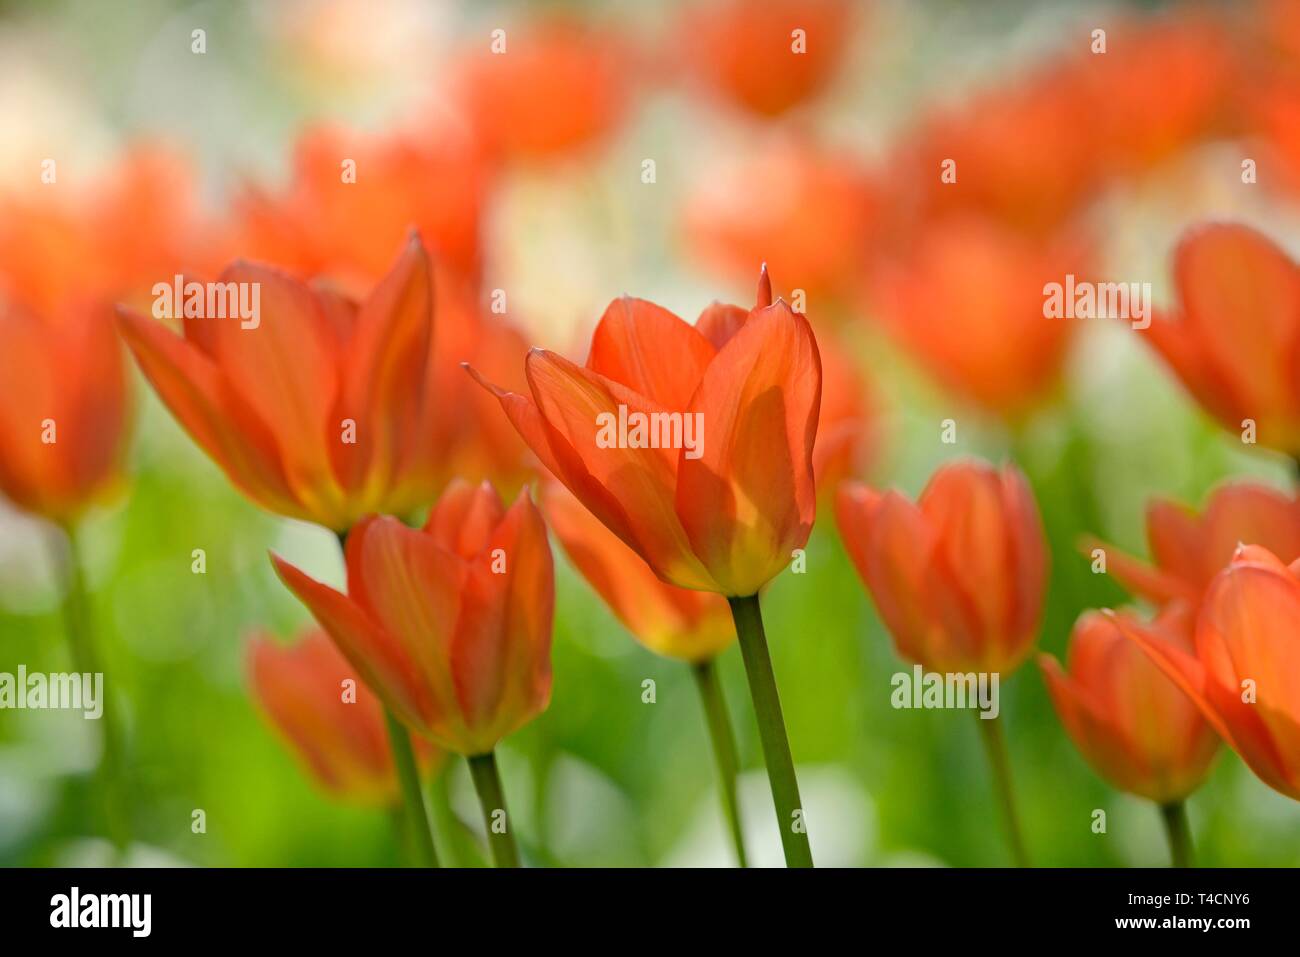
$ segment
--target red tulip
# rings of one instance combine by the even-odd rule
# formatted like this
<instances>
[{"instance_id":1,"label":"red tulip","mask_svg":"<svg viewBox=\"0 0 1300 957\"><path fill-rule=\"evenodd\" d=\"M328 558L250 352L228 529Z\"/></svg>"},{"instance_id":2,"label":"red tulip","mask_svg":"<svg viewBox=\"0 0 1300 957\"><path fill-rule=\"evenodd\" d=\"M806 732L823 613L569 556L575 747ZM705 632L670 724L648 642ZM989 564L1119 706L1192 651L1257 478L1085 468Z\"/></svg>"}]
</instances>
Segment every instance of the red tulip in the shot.
<instances>
[{"instance_id":1,"label":"red tulip","mask_svg":"<svg viewBox=\"0 0 1300 957\"><path fill-rule=\"evenodd\" d=\"M1011 672L1021 664L1035 641L1046 583L1047 557L1042 527L1030 489L1020 472L1009 464L1000 471L975 460L944 465L933 475L915 505L894 490L881 494L856 481L842 485L837 498L837 516L842 539L900 653L930 671L945 673Z\"/></svg>"},{"instance_id":2,"label":"red tulip","mask_svg":"<svg viewBox=\"0 0 1300 957\"><path fill-rule=\"evenodd\" d=\"M543 494L543 506L550 525L574 565L638 641L656 653L690 662L712 659L736 638L728 603L719 595L675 587L662 582L644 561L608 529L558 482L547 482Z\"/></svg>"},{"instance_id":3,"label":"red tulip","mask_svg":"<svg viewBox=\"0 0 1300 957\"><path fill-rule=\"evenodd\" d=\"M790 561L793 550L804 546L815 516L815 495L811 463L821 392L820 358L810 326L782 300L770 305L770 287L764 272L757 306L752 310L717 303L707 308L693 326L652 302L624 297L610 304L595 331L585 368L543 349L529 352L525 366L531 396L504 391L473 375L496 394L511 421L540 460L583 504L670 584L736 596L752 596ZM632 415L649 428L634 431ZM610 436L614 422L625 435Z\"/></svg>"},{"instance_id":4,"label":"red tulip","mask_svg":"<svg viewBox=\"0 0 1300 957\"><path fill-rule=\"evenodd\" d=\"M1257 542L1287 562L1300 557L1300 499L1267 486L1245 481L1226 483L1213 491L1200 517L1182 504L1155 498L1147 508L1147 535L1154 567L1090 538L1083 542L1085 552L1104 548L1107 569L1127 590L1159 605L1179 598L1194 607L1215 575L1227 564L1241 542Z\"/></svg>"},{"instance_id":5,"label":"red tulip","mask_svg":"<svg viewBox=\"0 0 1300 957\"><path fill-rule=\"evenodd\" d=\"M113 331L111 311L106 308L72 306L49 322L15 309L0 310L0 381L5 382L5 398L0 404L0 491L20 508L64 524L72 522L88 505L108 492L118 480L128 418L128 396L124 358Z\"/></svg>"},{"instance_id":6,"label":"red tulip","mask_svg":"<svg viewBox=\"0 0 1300 957\"><path fill-rule=\"evenodd\" d=\"M220 280L259 289L262 313L255 325L237 318L186 318L183 339L156 322L124 310L120 328L144 372L175 416L240 490L268 510L343 530L369 512L404 513L426 502L434 493L422 461L426 439L421 428L432 321L432 292L427 256L418 237L411 237L391 271L360 306L267 267L240 262L229 267Z\"/></svg>"},{"instance_id":7,"label":"red tulip","mask_svg":"<svg viewBox=\"0 0 1300 957\"><path fill-rule=\"evenodd\" d=\"M1051 655L1041 654L1038 659L1058 714L1072 740L1099 774L1116 787L1164 805L1184 799L1201 785L1216 755L1220 739L1188 696L1122 634L1114 618L1093 611L1080 616L1072 633L1068 654L1068 674ZM1146 626L1126 614L1120 613L1128 627L1142 630L1149 641L1191 653L1193 616L1187 605L1170 605L1151 626Z\"/></svg>"},{"instance_id":8,"label":"red tulip","mask_svg":"<svg viewBox=\"0 0 1300 957\"><path fill-rule=\"evenodd\" d=\"M490 753L498 741L546 710L551 688L550 648L554 598L552 559L542 518L526 493L507 510L491 485L472 486L454 482L434 507L423 529L414 530L387 516L368 516L348 535L345 551L348 589L346 595L315 581L276 555L272 559L282 581L305 603L369 686L404 724L450 751L469 756Z\"/></svg>"},{"instance_id":9,"label":"red tulip","mask_svg":"<svg viewBox=\"0 0 1300 957\"><path fill-rule=\"evenodd\" d=\"M1211 224L1189 231L1180 242L1174 256L1174 278L1180 304L1177 319L1159 315L1144 333L1193 396L1229 430L1246 436L1253 422L1256 441L1289 454L1300 454L1300 394L1293 357L1300 348L1300 271L1284 251L1256 230L1237 224Z\"/></svg>"},{"instance_id":10,"label":"red tulip","mask_svg":"<svg viewBox=\"0 0 1300 957\"><path fill-rule=\"evenodd\" d=\"M323 787L334 794L362 803L394 804L399 801L398 782L381 706L371 690L358 680L357 673L321 630L309 630L292 646L283 645L264 635L256 635L247 647L247 661L252 689L262 709ZM417 749L427 767L440 758L429 746Z\"/></svg>"},{"instance_id":11,"label":"red tulip","mask_svg":"<svg viewBox=\"0 0 1300 957\"><path fill-rule=\"evenodd\" d=\"M1300 561L1287 566L1266 550L1257 546L1243 546L1230 564L1211 583L1197 616L1194 655L1158 639L1118 618L1123 633L1138 644L1197 704L1209 723L1267 785L1300 801L1300 643Z\"/></svg>"}]
</instances>

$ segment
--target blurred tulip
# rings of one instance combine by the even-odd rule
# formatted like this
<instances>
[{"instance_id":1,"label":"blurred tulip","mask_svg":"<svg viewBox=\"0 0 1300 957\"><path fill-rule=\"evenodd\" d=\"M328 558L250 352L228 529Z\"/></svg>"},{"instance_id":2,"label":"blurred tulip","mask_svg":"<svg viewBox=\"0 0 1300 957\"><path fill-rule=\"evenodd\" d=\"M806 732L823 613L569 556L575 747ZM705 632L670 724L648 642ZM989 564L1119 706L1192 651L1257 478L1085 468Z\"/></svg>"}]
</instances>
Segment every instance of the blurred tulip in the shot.
<instances>
[{"instance_id":1,"label":"blurred tulip","mask_svg":"<svg viewBox=\"0 0 1300 957\"><path fill-rule=\"evenodd\" d=\"M435 506L422 530L411 529L388 516L368 516L350 532L345 547L348 589L345 595L316 581L275 555L272 560L282 581L304 602L360 675L404 724L450 751L469 756L489 753L506 736L546 710L551 688L550 644L554 597L552 560L543 519L525 492L507 511L492 486L457 483L450 486Z\"/></svg>"},{"instance_id":2,"label":"blurred tulip","mask_svg":"<svg viewBox=\"0 0 1300 957\"><path fill-rule=\"evenodd\" d=\"M700 186L685 205L685 229L691 250L700 258L731 276L748 276L755 262L766 261L770 270L791 286L804 290L815 304L853 288L876 238L881 202L860 163L847 156L809 147L802 139L781 137L701 177Z\"/></svg>"},{"instance_id":3,"label":"blurred tulip","mask_svg":"<svg viewBox=\"0 0 1300 957\"><path fill-rule=\"evenodd\" d=\"M105 307L71 305L49 322L17 309L0 310L0 382L5 383L5 398L0 404L0 489L18 508L70 526L86 507L112 489L117 480L125 445L129 402L124 357L113 330L111 310Z\"/></svg>"},{"instance_id":4,"label":"blurred tulip","mask_svg":"<svg viewBox=\"0 0 1300 957\"><path fill-rule=\"evenodd\" d=\"M1153 499L1146 510L1147 537L1154 567L1089 537L1081 545L1089 555L1098 547L1105 551L1107 571L1129 591L1158 605L1179 599L1195 607L1211 580L1222 570L1242 542L1258 543L1287 562L1300 558L1300 499L1262 484L1242 481L1225 483L1214 490L1200 516L1184 505L1165 499Z\"/></svg>"},{"instance_id":5,"label":"blurred tulip","mask_svg":"<svg viewBox=\"0 0 1300 957\"><path fill-rule=\"evenodd\" d=\"M774 117L812 99L831 83L851 38L854 21L853 4L847 0L767 0L763 3L748 3L743 0L716 0L688 6L679 28L672 33L681 43L682 67L714 93L740 107L764 117Z\"/></svg>"},{"instance_id":6,"label":"blurred tulip","mask_svg":"<svg viewBox=\"0 0 1300 957\"><path fill-rule=\"evenodd\" d=\"M380 703L323 631L311 628L294 645L284 645L261 633L249 641L246 655L252 691L263 711L317 780L329 793L364 804L395 804L400 800L398 782ZM428 745L416 748L427 768L441 759Z\"/></svg>"},{"instance_id":7,"label":"blurred tulip","mask_svg":"<svg viewBox=\"0 0 1300 957\"><path fill-rule=\"evenodd\" d=\"M1011 464L999 470L979 461L959 461L939 468L914 505L894 490L881 494L856 481L843 484L837 496L837 516L842 539L901 655L935 673L985 672L1011 673L1023 662L1035 641L1045 590L1048 559L1042 526L1030 489L1020 472Z\"/></svg>"},{"instance_id":8,"label":"blurred tulip","mask_svg":"<svg viewBox=\"0 0 1300 957\"><path fill-rule=\"evenodd\" d=\"M1300 562L1287 565L1259 546L1243 546L1210 586L1197 616L1194 654L1154 638L1146 631L1117 618L1124 635L1137 643L1196 703L1210 724L1266 784L1292 798L1300 801L1300 645L1296 640L1300 622Z\"/></svg>"},{"instance_id":9,"label":"blurred tulip","mask_svg":"<svg viewBox=\"0 0 1300 957\"><path fill-rule=\"evenodd\" d=\"M642 559L606 527L559 483L551 481L545 484L541 502L549 524L575 566L637 640L657 654L693 663L713 658L736 638L728 603L716 594L680 588L662 582Z\"/></svg>"},{"instance_id":10,"label":"blurred tulip","mask_svg":"<svg viewBox=\"0 0 1300 957\"><path fill-rule=\"evenodd\" d=\"M596 329L585 368L543 349L529 352L525 365L531 396L503 391L470 370L497 398L520 434L547 468L667 583L732 596L752 596L790 562L792 551L805 545L815 516L815 495L811 462L820 402L821 374L817 347L809 323L781 300L772 305L765 271L754 310L716 303L705 310L694 326L649 301L625 298L611 302ZM679 416L678 441L640 447L629 440L603 448L601 419L620 415ZM697 422L695 451L687 447L691 422Z\"/></svg>"},{"instance_id":11,"label":"blurred tulip","mask_svg":"<svg viewBox=\"0 0 1300 957\"><path fill-rule=\"evenodd\" d=\"M461 63L455 84L471 127L489 155L505 159L541 160L578 150L608 134L623 117L629 96L631 51L620 37L609 31L597 31L577 21L558 16L522 28L503 31L500 48L486 43Z\"/></svg>"},{"instance_id":12,"label":"blurred tulip","mask_svg":"<svg viewBox=\"0 0 1300 957\"><path fill-rule=\"evenodd\" d=\"M194 201L194 188L188 164L177 154L156 146L140 145L127 152L115 169L99 180L89 180L67 161L53 167L55 181L39 183L24 193L0 196L0 300L46 317L59 314L74 306L122 301L143 303L152 284L183 270L207 266L206 234Z\"/></svg>"},{"instance_id":13,"label":"blurred tulip","mask_svg":"<svg viewBox=\"0 0 1300 957\"><path fill-rule=\"evenodd\" d=\"M899 181L895 201L918 209L907 218L914 220L963 214L988 217L1007 227L1032 235L1049 235L1063 227L1093 195L1100 183L1099 156L1090 133L1090 103L1073 61L1048 64L1014 80L980 92L951 108L931 114L905 139L889 168L911 172Z\"/></svg>"},{"instance_id":14,"label":"blurred tulip","mask_svg":"<svg viewBox=\"0 0 1300 957\"><path fill-rule=\"evenodd\" d=\"M419 231L437 262L440 283L446 278L471 284L477 282L481 265L481 224L490 178L481 155L465 133L442 124L435 131L417 135L401 131L381 137L318 126L301 135L295 146L290 185L278 195L250 186L235 200L235 221L229 242L240 254L307 276L327 276L351 296L361 297L390 270L392 250L401 244L412 228Z\"/></svg>"},{"instance_id":15,"label":"blurred tulip","mask_svg":"<svg viewBox=\"0 0 1300 957\"><path fill-rule=\"evenodd\" d=\"M1260 444L1293 455L1300 454L1300 393L1293 358L1300 349L1300 272L1286 253L1262 234L1242 224L1208 224L1185 233L1174 254L1174 279L1179 301L1178 318L1157 315L1144 334L1195 398L1230 431L1252 435Z\"/></svg>"},{"instance_id":16,"label":"blurred tulip","mask_svg":"<svg viewBox=\"0 0 1300 957\"><path fill-rule=\"evenodd\" d=\"M1107 31L1105 54L1091 54L1079 60L1075 69L1086 98L1094 145L1080 150L1092 154L1102 174L1123 175L1145 171L1178 152L1228 131L1229 95L1236 79L1232 44L1224 41L1227 25L1218 18L1200 14L1179 14L1121 25Z\"/></svg>"},{"instance_id":17,"label":"blurred tulip","mask_svg":"<svg viewBox=\"0 0 1300 957\"><path fill-rule=\"evenodd\" d=\"M432 290L427 257L419 236L411 236L391 271L359 307L344 297L313 288L275 269L237 261L224 272L221 282L258 284L262 312L256 325L247 328L239 318L186 317L181 338L157 322L124 310L119 327L142 369L178 420L243 493L272 512L317 522L335 530L346 530L364 514L377 511L405 514L433 496L423 457L428 451L422 423L432 317Z\"/></svg>"},{"instance_id":18,"label":"blurred tulip","mask_svg":"<svg viewBox=\"0 0 1300 957\"><path fill-rule=\"evenodd\" d=\"M959 395L996 414L1017 420L1049 397L1057 385L1070 344L1081 320L1046 316L1044 285L1065 282L1068 274L1081 281L1089 278L1089 253L1073 235L1063 235L1047 243L1031 240L989 220L964 217L931 223L901 261L883 265L876 277L873 296L882 323L939 381Z\"/></svg>"},{"instance_id":19,"label":"blurred tulip","mask_svg":"<svg viewBox=\"0 0 1300 957\"><path fill-rule=\"evenodd\" d=\"M1078 619L1070 639L1067 674L1052 655L1039 654L1039 661L1057 712L1068 734L1093 768L1113 786L1164 805L1182 801L1201 785L1218 751L1219 738L1187 695L1124 636L1113 617L1089 611ZM1172 604L1148 627L1125 613L1120 614L1130 628L1141 629L1150 641L1191 653L1193 614L1187 605Z\"/></svg>"}]
</instances>

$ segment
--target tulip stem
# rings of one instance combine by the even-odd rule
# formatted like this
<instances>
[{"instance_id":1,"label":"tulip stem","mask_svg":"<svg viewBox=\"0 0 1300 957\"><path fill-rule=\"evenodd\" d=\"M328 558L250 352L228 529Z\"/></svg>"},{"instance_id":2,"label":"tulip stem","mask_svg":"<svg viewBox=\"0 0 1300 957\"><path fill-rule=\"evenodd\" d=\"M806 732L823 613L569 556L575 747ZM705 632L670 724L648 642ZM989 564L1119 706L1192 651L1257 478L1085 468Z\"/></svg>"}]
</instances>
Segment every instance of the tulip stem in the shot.
<instances>
[{"instance_id":1,"label":"tulip stem","mask_svg":"<svg viewBox=\"0 0 1300 957\"><path fill-rule=\"evenodd\" d=\"M509 820L494 753L490 751L483 754L473 755L467 758L473 782L481 804L487 837L494 865L498 868L519 868L518 854L513 836L510 831Z\"/></svg>"},{"instance_id":2,"label":"tulip stem","mask_svg":"<svg viewBox=\"0 0 1300 957\"><path fill-rule=\"evenodd\" d=\"M787 867L812 867L813 863L795 770L762 621L759 599L756 595L728 598L736 628L756 717Z\"/></svg>"},{"instance_id":3,"label":"tulip stem","mask_svg":"<svg viewBox=\"0 0 1300 957\"><path fill-rule=\"evenodd\" d=\"M415 845L416 859L421 867L440 867L428 818L409 733L386 706L384 710L391 749L406 809L410 837Z\"/></svg>"},{"instance_id":4,"label":"tulip stem","mask_svg":"<svg viewBox=\"0 0 1300 957\"><path fill-rule=\"evenodd\" d=\"M735 741L719 679L715 659L711 658L691 666L701 698L711 739L718 775L718 783L725 817L729 827L739 866L748 867L736 793L736 779L738 771L738 761Z\"/></svg>"},{"instance_id":5,"label":"tulip stem","mask_svg":"<svg viewBox=\"0 0 1300 957\"><path fill-rule=\"evenodd\" d=\"M1023 839L1013 791L1010 762L1005 738L1000 717L984 718L981 712L974 710L975 719L980 731L993 774L995 785L1014 862L1016 867L1029 867L1030 863Z\"/></svg>"},{"instance_id":6,"label":"tulip stem","mask_svg":"<svg viewBox=\"0 0 1300 957\"><path fill-rule=\"evenodd\" d=\"M1171 851L1172 863L1173 868L1185 868L1193 866L1193 847L1186 812L1185 801L1177 800L1160 806L1162 816Z\"/></svg>"},{"instance_id":7,"label":"tulip stem","mask_svg":"<svg viewBox=\"0 0 1300 957\"><path fill-rule=\"evenodd\" d=\"M62 611L74 669L85 677L81 680L94 682L96 675L104 675L95 644L91 609L80 558L79 538L71 524L62 526L65 540L63 548L58 550L58 564L62 567L65 592ZM103 799L107 832L119 856L125 852L131 841L128 808L122 782L123 741L112 694L104 682L101 686L101 714L99 719L102 735L102 753L96 772L96 785Z\"/></svg>"}]
</instances>

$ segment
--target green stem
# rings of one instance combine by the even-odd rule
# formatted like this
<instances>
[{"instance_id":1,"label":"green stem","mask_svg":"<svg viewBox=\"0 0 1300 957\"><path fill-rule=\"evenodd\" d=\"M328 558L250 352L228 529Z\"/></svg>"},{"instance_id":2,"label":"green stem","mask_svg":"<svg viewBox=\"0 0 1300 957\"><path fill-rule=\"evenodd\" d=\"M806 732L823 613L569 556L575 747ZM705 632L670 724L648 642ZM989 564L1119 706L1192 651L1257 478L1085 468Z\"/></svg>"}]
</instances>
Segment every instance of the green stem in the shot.
<instances>
[{"instance_id":1,"label":"green stem","mask_svg":"<svg viewBox=\"0 0 1300 957\"><path fill-rule=\"evenodd\" d=\"M94 682L94 675L103 676L103 669L96 649L93 631L93 618L82 567L78 537L74 528L68 525L63 527L65 542L59 556L63 572L65 591L62 611L74 669ZM123 783L123 739L111 691L106 681L101 684L102 710L99 720L102 734L102 753L96 772L96 784L103 798L107 832L119 855L125 852L131 841L129 815Z\"/></svg>"},{"instance_id":2,"label":"green stem","mask_svg":"<svg viewBox=\"0 0 1300 957\"><path fill-rule=\"evenodd\" d=\"M720 684L715 659L709 659L691 666L701 698L711 739L717 770L724 815L729 827L739 867L748 867L736 794L736 783L738 760L734 738Z\"/></svg>"},{"instance_id":3,"label":"green stem","mask_svg":"<svg viewBox=\"0 0 1300 957\"><path fill-rule=\"evenodd\" d=\"M738 636L757 722L787 867L812 867L813 863L795 771L763 626L758 596L728 597Z\"/></svg>"},{"instance_id":4,"label":"green stem","mask_svg":"<svg viewBox=\"0 0 1300 957\"><path fill-rule=\"evenodd\" d=\"M488 841L495 868L515 868L519 866L518 854L513 837L510 831L508 815L494 753L490 751L484 754L474 755L467 758L473 782L481 804Z\"/></svg>"},{"instance_id":5,"label":"green stem","mask_svg":"<svg viewBox=\"0 0 1300 957\"><path fill-rule=\"evenodd\" d=\"M408 831L415 846L416 858L421 867L438 867L439 865L409 733L386 706L384 710L391 749L407 814Z\"/></svg>"},{"instance_id":6,"label":"green stem","mask_svg":"<svg viewBox=\"0 0 1300 957\"><path fill-rule=\"evenodd\" d=\"M973 711L980 732L993 774L995 786L1014 862L1017 867L1030 867L1029 861L1022 835L1014 798L1009 757L1000 717L985 719L979 711Z\"/></svg>"},{"instance_id":7,"label":"green stem","mask_svg":"<svg viewBox=\"0 0 1300 957\"><path fill-rule=\"evenodd\" d=\"M1193 863L1193 848L1184 801L1180 800L1160 805L1160 809L1171 851L1172 865L1175 869L1191 867Z\"/></svg>"},{"instance_id":8,"label":"green stem","mask_svg":"<svg viewBox=\"0 0 1300 957\"><path fill-rule=\"evenodd\" d=\"M455 812L451 804L449 789L449 771L445 769L431 776L428 790L432 822L434 826L436 839L443 852L444 867L475 867L482 866L483 861L470 833Z\"/></svg>"}]
</instances>

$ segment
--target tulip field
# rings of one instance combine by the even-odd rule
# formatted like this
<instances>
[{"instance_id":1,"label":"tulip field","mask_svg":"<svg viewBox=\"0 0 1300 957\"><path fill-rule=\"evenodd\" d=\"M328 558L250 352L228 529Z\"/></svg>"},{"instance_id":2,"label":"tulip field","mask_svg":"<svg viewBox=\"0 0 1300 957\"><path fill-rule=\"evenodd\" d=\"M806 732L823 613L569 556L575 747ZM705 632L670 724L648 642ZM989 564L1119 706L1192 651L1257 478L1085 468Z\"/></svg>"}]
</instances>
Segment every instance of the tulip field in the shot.
<instances>
[{"instance_id":1,"label":"tulip field","mask_svg":"<svg viewBox=\"0 0 1300 957\"><path fill-rule=\"evenodd\" d=\"M1300 3L823 0L592 2L64 0L0 4L0 861L10 867L734 868L739 867L1255 868L1300 866ZM50 924L85 913L73 888Z\"/></svg>"}]
</instances>

